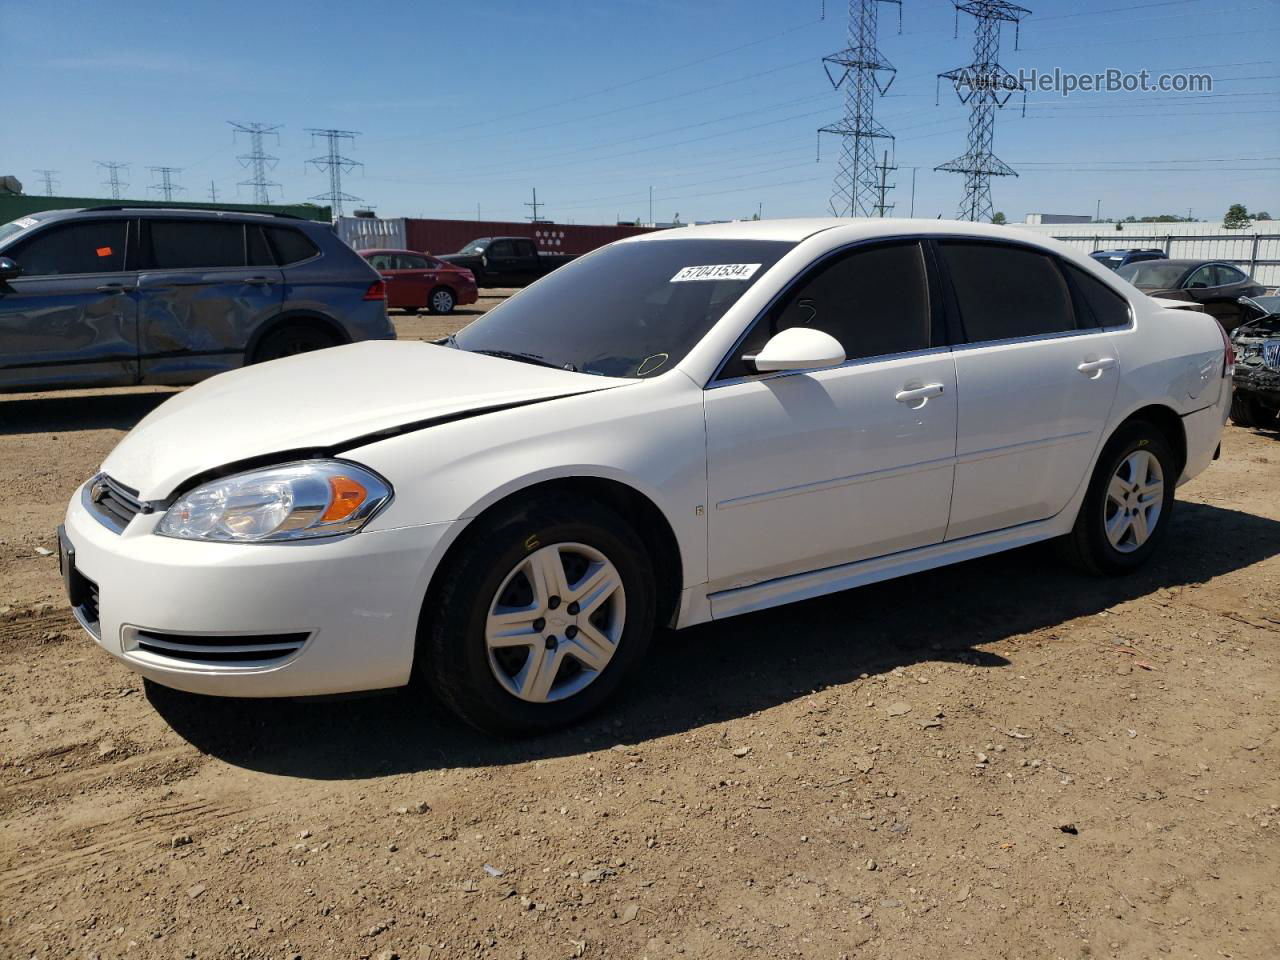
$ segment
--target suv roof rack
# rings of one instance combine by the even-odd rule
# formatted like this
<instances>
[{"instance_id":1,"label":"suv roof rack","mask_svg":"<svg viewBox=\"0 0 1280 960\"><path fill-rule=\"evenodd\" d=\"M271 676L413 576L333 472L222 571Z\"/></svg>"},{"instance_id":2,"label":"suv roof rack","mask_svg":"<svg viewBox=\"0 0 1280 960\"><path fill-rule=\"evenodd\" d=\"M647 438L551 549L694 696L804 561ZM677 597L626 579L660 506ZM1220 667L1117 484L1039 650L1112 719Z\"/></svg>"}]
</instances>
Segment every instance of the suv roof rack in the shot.
<instances>
[{"instance_id":1,"label":"suv roof rack","mask_svg":"<svg viewBox=\"0 0 1280 960\"><path fill-rule=\"evenodd\" d=\"M84 210L104 211L148 210L153 211L184 212L199 212L258 216L287 219L310 222L321 222L319 221L309 221L305 218L296 215L280 212L268 212L245 210L197 207L167 207L147 205L112 204L80 208Z\"/></svg>"}]
</instances>

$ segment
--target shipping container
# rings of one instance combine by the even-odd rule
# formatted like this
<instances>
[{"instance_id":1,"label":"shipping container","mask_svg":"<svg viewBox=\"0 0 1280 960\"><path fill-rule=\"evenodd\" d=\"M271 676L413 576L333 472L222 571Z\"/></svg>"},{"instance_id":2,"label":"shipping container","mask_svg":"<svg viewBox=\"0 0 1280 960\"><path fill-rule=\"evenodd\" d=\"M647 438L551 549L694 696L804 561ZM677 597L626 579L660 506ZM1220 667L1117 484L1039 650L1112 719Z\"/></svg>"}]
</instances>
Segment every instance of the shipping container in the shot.
<instances>
[{"instance_id":1,"label":"shipping container","mask_svg":"<svg viewBox=\"0 0 1280 960\"><path fill-rule=\"evenodd\" d=\"M541 253L583 254L617 240L650 232L653 228L623 226L466 220L416 219L409 218L405 222L406 248L438 254L459 252L469 241L484 237L507 236L533 239Z\"/></svg>"}]
</instances>

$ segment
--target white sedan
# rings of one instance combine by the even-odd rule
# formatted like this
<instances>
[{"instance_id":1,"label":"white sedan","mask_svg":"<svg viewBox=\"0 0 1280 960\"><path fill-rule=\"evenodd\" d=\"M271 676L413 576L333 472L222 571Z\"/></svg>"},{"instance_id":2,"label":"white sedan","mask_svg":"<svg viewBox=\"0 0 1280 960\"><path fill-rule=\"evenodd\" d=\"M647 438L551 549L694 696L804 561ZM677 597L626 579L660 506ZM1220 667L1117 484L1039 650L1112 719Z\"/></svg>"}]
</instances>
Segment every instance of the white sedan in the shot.
<instances>
[{"instance_id":1,"label":"white sedan","mask_svg":"<svg viewBox=\"0 0 1280 960\"><path fill-rule=\"evenodd\" d=\"M1215 459L1230 399L1231 349L1209 315L1164 309L1089 258L1045 237L1008 228L933 221L824 219L728 224L663 231L611 244L549 275L443 342L360 342L223 374L163 403L127 436L71 500L61 534L63 575L78 619L104 649L153 682L197 693L238 696L301 696L395 687L412 682L473 724L496 731L536 731L572 721L610 697L642 658L655 627L683 628L1050 539L1091 572L1122 575L1146 561L1166 535L1176 487Z\"/></svg>"}]
</instances>

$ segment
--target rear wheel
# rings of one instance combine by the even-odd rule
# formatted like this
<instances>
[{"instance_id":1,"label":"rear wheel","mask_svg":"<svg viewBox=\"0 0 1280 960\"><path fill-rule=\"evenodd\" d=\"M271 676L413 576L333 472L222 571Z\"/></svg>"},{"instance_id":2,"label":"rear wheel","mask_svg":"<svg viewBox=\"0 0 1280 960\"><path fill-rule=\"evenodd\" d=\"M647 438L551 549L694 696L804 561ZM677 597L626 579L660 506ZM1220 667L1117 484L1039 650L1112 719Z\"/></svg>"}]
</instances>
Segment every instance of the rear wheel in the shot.
<instances>
[{"instance_id":1,"label":"rear wheel","mask_svg":"<svg viewBox=\"0 0 1280 960\"><path fill-rule=\"evenodd\" d=\"M339 341L330 331L314 325L294 323L286 325L272 331L265 336L254 351L251 362L258 363L335 346Z\"/></svg>"},{"instance_id":2,"label":"rear wheel","mask_svg":"<svg viewBox=\"0 0 1280 960\"><path fill-rule=\"evenodd\" d=\"M1135 421L1121 427L1102 451L1071 534L1061 539L1060 545L1067 559L1084 570L1102 576L1130 573L1146 562L1164 536L1172 509L1179 466L1166 437L1155 425L1145 421Z\"/></svg>"},{"instance_id":3,"label":"rear wheel","mask_svg":"<svg viewBox=\"0 0 1280 960\"><path fill-rule=\"evenodd\" d=\"M436 287L429 296L428 308L432 314L445 315L452 313L455 306L456 300L453 291L445 287Z\"/></svg>"},{"instance_id":4,"label":"rear wheel","mask_svg":"<svg viewBox=\"0 0 1280 960\"><path fill-rule=\"evenodd\" d=\"M521 505L479 522L451 559L451 567L429 597L420 628L415 669L437 699L466 722L492 732L529 735L572 723L602 705L617 689L647 649L653 629L656 588L651 562L639 537L620 517L597 503L559 495L530 505Z\"/></svg>"}]
</instances>

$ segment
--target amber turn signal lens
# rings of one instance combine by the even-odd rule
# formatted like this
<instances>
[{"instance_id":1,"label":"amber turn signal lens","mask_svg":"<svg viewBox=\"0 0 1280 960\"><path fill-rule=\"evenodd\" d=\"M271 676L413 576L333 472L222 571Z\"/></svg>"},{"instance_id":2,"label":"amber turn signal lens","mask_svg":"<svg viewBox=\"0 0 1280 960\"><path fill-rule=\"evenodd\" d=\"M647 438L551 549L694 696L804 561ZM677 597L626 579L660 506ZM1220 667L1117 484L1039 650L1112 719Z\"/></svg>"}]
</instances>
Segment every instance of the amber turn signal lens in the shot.
<instances>
[{"instance_id":1,"label":"amber turn signal lens","mask_svg":"<svg viewBox=\"0 0 1280 960\"><path fill-rule=\"evenodd\" d=\"M333 476L328 479L332 495L330 503L320 518L321 523L341 521L351 516L366 499L367 493L364 487L357 482L345 476Z\"/></svg>"}]
</instances>

